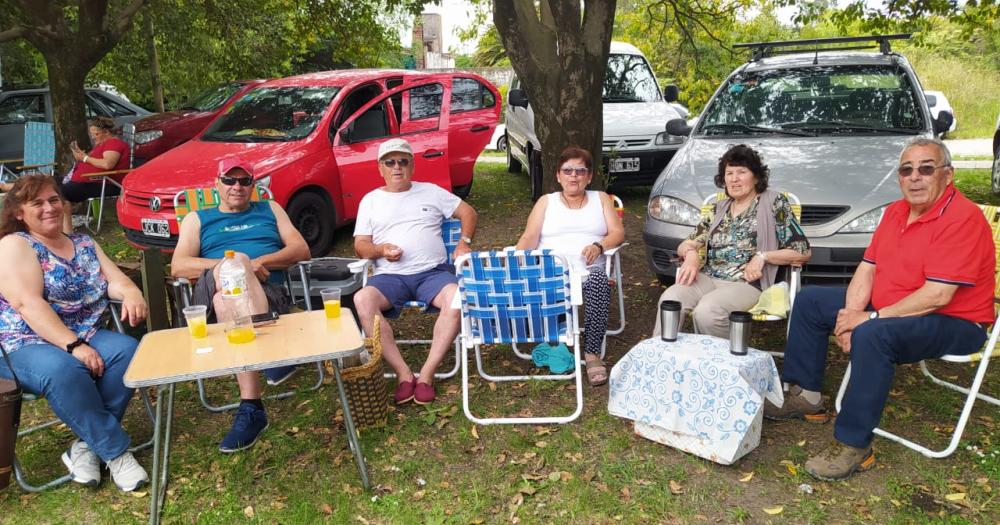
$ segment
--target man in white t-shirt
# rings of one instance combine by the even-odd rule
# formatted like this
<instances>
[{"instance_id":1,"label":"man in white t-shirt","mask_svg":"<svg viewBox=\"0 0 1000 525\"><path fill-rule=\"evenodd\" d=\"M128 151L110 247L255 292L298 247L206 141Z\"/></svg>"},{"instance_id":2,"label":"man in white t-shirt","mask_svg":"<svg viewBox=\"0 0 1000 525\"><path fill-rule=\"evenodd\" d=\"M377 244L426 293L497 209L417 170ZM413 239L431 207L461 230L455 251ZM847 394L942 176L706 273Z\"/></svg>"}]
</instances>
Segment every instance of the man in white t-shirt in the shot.
<instances>
[{"instance_id":1,"label":"man in white t-shirt","mask_svg":"<svg viewBox=\"0 0 1000 525\"><path fill-rule=\"evenodd\" d=\"M411 146L405 140L396 138L382 143L378 153L378 169L387 184L368 193L360 202L354 234L354 248L359 257L375 260L374 275L354 297L354 304L365 331L370 334L376 313L383 312L381 328L383 356L396 373L399 381L393 398L398 405L413 400L419 404L428 404L435 399L434 374L461 328L459 310L449 308L458 285L454 266L447 263L447 255L441 233L441 222L453 216L461 221L462 238L454 250L455 258L471 251L471 238L475 231L477 219L475 210L456 196L433 184L412 181L414 162ZM392 330L386 319L398 317L402 306L411 299L427 303L429 311L439 311L428 357L417 378L399 352Z\"/></svg>"}]
</instances>

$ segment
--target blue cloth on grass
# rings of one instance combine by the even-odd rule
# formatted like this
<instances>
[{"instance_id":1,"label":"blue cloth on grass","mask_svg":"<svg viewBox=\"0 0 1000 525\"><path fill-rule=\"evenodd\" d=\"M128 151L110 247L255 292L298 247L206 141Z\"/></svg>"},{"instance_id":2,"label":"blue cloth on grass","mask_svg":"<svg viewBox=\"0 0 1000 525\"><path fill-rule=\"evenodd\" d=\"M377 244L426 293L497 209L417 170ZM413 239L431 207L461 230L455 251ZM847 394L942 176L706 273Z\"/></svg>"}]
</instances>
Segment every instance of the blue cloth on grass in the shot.
<instances>
[{"instance_id":1,"label":"blue cloth on grass","mask_svg":"<svg viewBox=\"0 0 1000 525\"><path fill-rule=\"evenodd\" d=\"M565 344L561 343L554 348L547 343L541 343L532 350L532 358L535 365L539 367L548 366L552 373L564 373L574 369L575 362L574 355L570 352Z\"/></svg>"}]
</instances>

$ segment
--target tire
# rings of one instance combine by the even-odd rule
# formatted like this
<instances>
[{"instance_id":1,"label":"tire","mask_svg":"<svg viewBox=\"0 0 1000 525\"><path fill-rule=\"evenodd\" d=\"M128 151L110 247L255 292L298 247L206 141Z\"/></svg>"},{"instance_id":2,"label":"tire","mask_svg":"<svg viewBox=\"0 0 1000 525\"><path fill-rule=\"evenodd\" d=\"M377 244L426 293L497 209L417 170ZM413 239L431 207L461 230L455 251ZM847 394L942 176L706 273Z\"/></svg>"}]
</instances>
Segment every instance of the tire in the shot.
<instances>
[{"instance_id":1,"label":"tire","mask_svg":"<svg viewBox=\"0 0 1000 525\"><path fill-rule=\"evenodd\" d=\"M453 187L452 193L460 198L460 199L465 200L470 195L472 186L472 180L470 183L466 185L455 187Z\"/></svg>"},{"instance_id":2,"label":"tire","mask_svg":"<svg viewBox=\"0 0 1000 525\"><path fill-rule=\"evenodd\" d=\"M522 170L522 166L520 162L512 156L511 149L509 146L509 140L505 133L504 139L506 147L507 169L508 173L520 173Z\"/></svg>"},{"instance_id":3,"label":"tire","mask_svg":"<svg viewBox=\"0 0 1000 525\"><path fill-rule=\"evenodd\" d=\"M657 278L661 284L668 287L673 285L675 282L675 276L669 276L665 275L657 274Z\"/></svg>"},{"instance_id":4,"label":"tire","mask_svg":"<svg viewBox=\"0 0 1000 525\"><path fill-rule=\"evenodd\" d=\"M336 215L333 205L322 195L308 191L299 194L291 199L287 211L292 223L301 234L310 248L311 255L315 257L326 256L332 245Z\"/></svg>"},{"instance_id":5,"label":"tire","mask_svg":"<svg viewBox=\"0 0 1000 525\"><path fill-rule=\"evenodd\" d=\"M994 157L991 176L991 186L992 192L996 195L1000 195L1000 146L999 144L994 153Z\"/></svg>"},{"instance_id":6,"label":"tire","mask_svg":"<svg viewBox=\"0 0 1000 525\"><path fill-rule=\"evenodd\" d=\"M530 156L528 174L530 189L530 195L532 202L537 201L543 193L542 158L539 152L533 151Z\"/></svg>"},{"instance_id":7,"label":"tire","mask_svg":"<svg viewBox=\"0 0 1000 525\"><path fill-rule=\"evenodd\" d=\"M497 139L496 148L499 151L506 151L507 149L507 139L506 134Z\"/></svg>"}]
</instances>

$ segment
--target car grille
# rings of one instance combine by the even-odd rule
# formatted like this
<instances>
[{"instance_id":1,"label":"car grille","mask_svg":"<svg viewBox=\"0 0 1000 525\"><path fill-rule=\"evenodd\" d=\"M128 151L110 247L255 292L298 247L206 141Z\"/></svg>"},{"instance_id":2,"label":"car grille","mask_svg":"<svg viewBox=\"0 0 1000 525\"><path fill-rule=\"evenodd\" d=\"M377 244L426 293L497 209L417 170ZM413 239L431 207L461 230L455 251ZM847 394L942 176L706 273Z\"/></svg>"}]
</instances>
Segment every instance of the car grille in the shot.
<instances>
[{"instance_id":1,"label":"car grille","mask_svg":"<svg viewBox=\"0 0 1000 525\"><path fill-rule=\"evenodd\" d=\"M857 264L807 264L803 267L802 274L802 281L804 285L845 285L849 283L857 267Z\"/></svg>"},{"instance_id":2,"label":"car grille","mask_svg":"<svg viewBox=\"0 0 1000 525\"><path fill-rule=\"evenodd\" d=\"M153 237L144 235L141 231L125 228L126 239L133 243L141 246L172 250L177 242L178 236L172 235L168 238Z\"/></svg>"},{"instance_id":3,"label":"car grille","mask_svg":"<svg viewBox=\"0 0 1000 525\"><path fill-rule=\"evenodd\" d=\"M132 191L127 191L125 200L126 205L137 206L149 211L149 205L150 201L155 194ZM159 211L166 213L174 214L173 196L169 196L160 195L161 203Z\"/></svg>"},{"instance_id":4,"label":"car grille","mask_svg":"<svg viewBox=\"0 0 1000 525\"><path fill-rule=\"evenodd\" d=\"M847 212L851 208L848 206L822 205L802 205L801 225L815 225L827 223Z\"/></svg>"},{"instance_id":5,"label":"car grille","mask_svg":"<svg viewBox=\"0 0 1000 525\"><path fill-rule=\"evenodd\" d=\"M637 147L643 147L649 144L651 139L646 138L644 139L625 139L626 146L630 148ZM622 140L605 140L602 145L604 149L619 149L619 144Z\"/></svg>"}]
</instances>

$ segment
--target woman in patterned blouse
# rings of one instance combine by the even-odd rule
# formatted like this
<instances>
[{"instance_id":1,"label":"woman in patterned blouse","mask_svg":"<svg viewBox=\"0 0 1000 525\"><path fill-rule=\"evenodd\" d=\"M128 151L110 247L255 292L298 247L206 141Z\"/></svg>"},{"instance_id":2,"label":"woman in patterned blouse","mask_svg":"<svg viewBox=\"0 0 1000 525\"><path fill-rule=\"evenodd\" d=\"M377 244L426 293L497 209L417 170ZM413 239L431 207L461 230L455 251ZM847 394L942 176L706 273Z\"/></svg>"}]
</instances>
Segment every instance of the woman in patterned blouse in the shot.
<instances>
[{"instance_id":1,"label":"woman in patterned blouse","mask_svg":"<svg viewBox=\"0 0 1000 525\"><path fill-rule=\"evenodd\" d=\"M734 311L746 311L756 304L761 291L780 280L778 270L787 265L801 265L808 261L811 255L808 241L796 220L787 197L768 189L769 170L756 151L745 145L737 145L728 150L720 159L715 180L716 186L725 190L727 198L717 201L714 212L700 222L693 233L677 247L678 257L683 261L678 272L676 283L661 294L660 301L673 300L682 304L682 324L684 313L691 312L695 332L721 337L729 336L729 314ZM653 334L660 334L660 321L657 315ZM706 260L702 261L701 251L705 249Z\"/></svg>"},{"instance_id":2,"label":"woman in patterned blouse","mask_svg":"<svg viewBox=\"0 0 1000 525\"><path fill-rule=\"evenodd\" d=\"M11 368L27 392L45 397L53 411L79 437L61 457L74 481L90 486L100 483L102 461L106 463L117 486L129 492L147 481L148 476L129 451L130 440L120 422L134 391L122 382L138 341L128 336L100 328L99 322L108 306L108 297L122 301L121 319L135 326L147 316L147 308L141 292L88 235L62 233L64 202L52 177L41 175L26 175L17 180L8 195L0 216L0 266L6 274L0 281L0 341L10 358L0 366L0 375L12 380Z\"/></svg>"}]
</instances>

